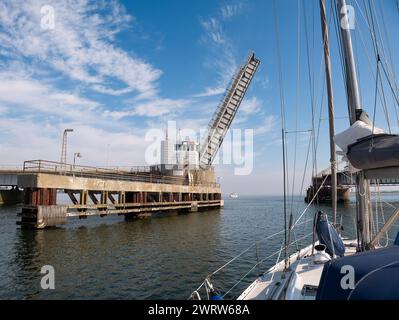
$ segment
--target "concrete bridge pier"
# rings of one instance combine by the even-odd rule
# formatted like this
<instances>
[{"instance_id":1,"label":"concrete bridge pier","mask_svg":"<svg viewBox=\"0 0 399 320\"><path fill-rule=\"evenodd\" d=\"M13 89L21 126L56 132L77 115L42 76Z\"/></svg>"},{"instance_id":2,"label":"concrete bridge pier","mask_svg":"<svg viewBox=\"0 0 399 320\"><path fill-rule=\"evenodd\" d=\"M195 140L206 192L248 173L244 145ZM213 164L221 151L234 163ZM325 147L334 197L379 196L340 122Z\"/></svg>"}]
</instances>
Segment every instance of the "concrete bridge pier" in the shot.
<instances>
[{"instance_id":1,"label":"concrete bridge pier","mask_svg":"<svg viewBox=\"0 0 399 320\"><path fill-rule=\"evenodd\" d=\"M82 219L97 215L103 217L114 214L119 215L125 215L126 219L135 218L141 218L172 213L187 212L196 212L202 210L219 208L223 206L219 184L202 184L194 185L186 184L185 180L164 183L158 178L156 183L152 182L135 181L133 176L127 173L114 173L107 177L94 171L90 172L85 171L85 176L79 176L73 171L71 175L46 172L26 173L18 176L18 185L25 189L24 203L20 214L21 220L16 222L23 227L30 228L42 228L58 226L66 223L68 217L78 217ZM63 191L69 196L70 204L66 205L57 204L57 191ZM150 175L149 181L153 181ZM145 180L141 176L139 180Z\"/></svg>"}]
</instances>

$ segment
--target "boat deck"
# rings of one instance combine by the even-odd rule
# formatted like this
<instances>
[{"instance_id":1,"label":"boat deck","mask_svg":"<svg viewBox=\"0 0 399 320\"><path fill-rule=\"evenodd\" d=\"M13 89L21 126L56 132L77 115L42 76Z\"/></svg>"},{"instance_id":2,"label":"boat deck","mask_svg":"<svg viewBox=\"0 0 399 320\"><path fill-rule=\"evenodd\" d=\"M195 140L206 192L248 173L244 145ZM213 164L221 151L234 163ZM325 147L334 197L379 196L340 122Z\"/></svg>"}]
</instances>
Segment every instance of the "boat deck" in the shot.
<instances>
[{"instance_id":1,"label":"boat deck","mask_svg":"<svg viewBox=\"0 0 399 320\"><path fill-rule=\"evenodd\" d=\"M318 285L320 280L324 265L315 263L312 254L312 245L309 246L290 256L290 270L286 271L284 261L281 261L253 282L238 298L238 300L315 300ZM343 240L346 248L345 255L351 255L356 253L357 240Z\"/></svg>"}]
</instances>

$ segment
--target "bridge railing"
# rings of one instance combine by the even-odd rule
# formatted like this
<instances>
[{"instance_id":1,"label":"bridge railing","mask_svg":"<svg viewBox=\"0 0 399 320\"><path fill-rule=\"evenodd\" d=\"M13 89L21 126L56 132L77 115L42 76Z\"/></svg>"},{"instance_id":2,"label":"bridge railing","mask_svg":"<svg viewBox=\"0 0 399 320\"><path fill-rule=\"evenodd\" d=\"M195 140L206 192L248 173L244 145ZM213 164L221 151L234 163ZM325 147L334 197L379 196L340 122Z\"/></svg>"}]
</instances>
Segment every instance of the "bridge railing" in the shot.
<instances>
[{"instance_id":1,"label":"bridge railing","mask_svg":"<svg viewBox=\"0 0 399 320\"><path fill-rule=\"evenodd\" d=\"M215 187L219 187L219 183L207 183L195 184L189 183L188 179L181 177L172 176L168 175L164 175L158 172L152 172L150 167L143 166L139 166L121 169L117 168L105 168L68 164L44 160L30 160L24 162L23 171L25 173L45 173L62 175L91 178L115 180L131 181L164 184L195 185Z\"/></svg>"}]
</instances>

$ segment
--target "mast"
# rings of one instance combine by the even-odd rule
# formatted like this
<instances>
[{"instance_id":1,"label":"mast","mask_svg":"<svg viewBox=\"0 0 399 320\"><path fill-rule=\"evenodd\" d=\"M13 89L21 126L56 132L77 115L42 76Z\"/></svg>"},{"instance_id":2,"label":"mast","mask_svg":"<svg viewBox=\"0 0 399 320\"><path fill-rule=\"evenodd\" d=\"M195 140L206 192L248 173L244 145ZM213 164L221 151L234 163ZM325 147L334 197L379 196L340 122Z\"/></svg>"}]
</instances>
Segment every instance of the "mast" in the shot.
<instances>
[{"instance_id":1,"label":"mast","mask_svg":"<svg viewBox=\"0 0 399 320\"><path fill-rule=\"evenodd\" d=\"M348 94L348 102L350 121L351 126L356 121L362 110L361 106L360 97L353 51L351 35L349 25L346 0L337 0L337 4L338 14L343 51L345 61L346 79L346 83ZM364 177L364 173L361 171L357 174L356 183L356 201L357 223L358 238L361 251L366 250L371 240L370 235L369 217L368 213L369 183Z\"/></svg>"},{"instance_id":2,"label":"mast","mask_svg":"<svg viewBox=\"0 0 399 320\"><path fill-rule=\"evenodd\" d=\"M333 225L336 226L337 200L337 185L336 162L336 149L335 144L333 139L335 134L334 111L334 103L332 82L331 75L331 63L329 45L328 25L327 24L325 4L325 0L320 0L320 10L323 42L325 61L326 79L327 83L329 119L329 127L330 149L331 180L331 193L332 201L333 221Z\"/></svg>"}]
</instances>

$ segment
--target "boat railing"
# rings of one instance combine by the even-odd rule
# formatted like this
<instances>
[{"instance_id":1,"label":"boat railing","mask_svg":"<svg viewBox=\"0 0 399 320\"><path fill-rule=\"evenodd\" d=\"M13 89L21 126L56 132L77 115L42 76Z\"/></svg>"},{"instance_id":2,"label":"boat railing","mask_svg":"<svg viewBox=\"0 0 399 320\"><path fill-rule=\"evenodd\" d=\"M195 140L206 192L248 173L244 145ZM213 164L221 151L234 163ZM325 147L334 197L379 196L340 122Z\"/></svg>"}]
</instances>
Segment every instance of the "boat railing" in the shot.
<instances>
[{"instance_id":1,"label":"boat railing","mask_svg":"<svg viewBox=\"0 0 399 320\"><path fill-rule=\"evenodd\" d=\"M125 168L105 168L89 166L84 166L51 161L43 160L30 160L24 162L23 173L38 173L64 176L68 176L88 178L96 178L106 180L115 180L141 182L159 184L171 184L197 186L216 187L220 187L220 184L216 182L196 182L194 183L183 177L162 174L159 172L153 172L149 166L140 166Z\"/></svg>"},{"instance_id":2,"label":"boat railing","mask_svg":"<svg viewBox=\"0 0 399 320\"><path fill-rule=\"evenodd\" d=\"M280 258L282 250L287 248L287 252L295 252L291 248L295 246L295 251L300 251L301 245L301 241L313 235L313 227L312 228L312 232L297 239L295 232L296 228L307 223L312 222L313 225L313 219L308 219L304 221L301 221L315 200L319 192L325 184L328 176L326 176L323 180L318 189L311 200L292 225L287 230L292 233L294 240L287 245L282 244L279 250L270 254L268 253L265 258L260 259L260 243L270 240L284 233L285 229L279 231L258 241L253 244L212 273L208 275L200 286L190 295L189 299L202 299L202 297L209 299L210 292L218 292L217 288L214 288L212 283L214 276L251 251L251 249L255 251L256 262L248 267L247 271L237 282L233 283L231 287L222 294L222 298L226 297L235 288L254 272L257 267L258 271L258 276L262 275L261 268L261 264L270 263L269 259L273 258L274 256L278 254L277 263Z\"/></svg>"},{"instance_id":3,"label":"boat railing","mask_svg":"<svg viewBox=\"0 0 399 320\"><path fill-rule=\"evenodd\" d=\"M204 280L197 289L192 292L189 298L191 300L207 300L211 299L211 292L216 292L222 298L232 298L235 289L244 283L248 284L248 278L263 275L273 265L278 262L285 248L283 239L284 229L255 242L213 272L206 276ZM312 236L312 232L308 233L297 238L293 231L294 239L287 247L289 252L299 252L302 247L302 241ZM262 248L261 244L273 239L279 236L281 236L280 240L282 244L279 249L269 253L270 244L268 243ZM234 263L237 265L247 265L245 273L241 274L237 277L234 277L236 269ZM295 225L298 226L303 225L308 223L310 227L313 219L308 219ZM218 284L223 285L226 289L219 288ZM260 255L263 248L264 256Z\"/></svg>"}]
</instances>

